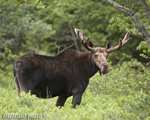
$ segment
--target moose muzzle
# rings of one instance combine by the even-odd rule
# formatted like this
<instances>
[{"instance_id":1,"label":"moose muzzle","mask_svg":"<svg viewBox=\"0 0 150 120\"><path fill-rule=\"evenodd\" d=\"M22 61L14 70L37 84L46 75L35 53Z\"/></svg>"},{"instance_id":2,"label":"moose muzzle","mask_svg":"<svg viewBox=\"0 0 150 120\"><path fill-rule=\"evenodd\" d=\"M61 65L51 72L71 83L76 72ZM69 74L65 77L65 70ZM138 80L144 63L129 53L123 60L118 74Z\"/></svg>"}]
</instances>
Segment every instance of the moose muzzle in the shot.
<instances>
[{"instance_id":1,"label":"moose muzzle","mask_svg":"<svg viewBox=\"0 0 150 120\"><path fill-rule=\"evenodd\" d=\"M100 74L102 74L100 73L104 74L109 72L109 64L108 63L104 63L100 65L100 72L99 70Z\"/></svg>"}]
</instances>

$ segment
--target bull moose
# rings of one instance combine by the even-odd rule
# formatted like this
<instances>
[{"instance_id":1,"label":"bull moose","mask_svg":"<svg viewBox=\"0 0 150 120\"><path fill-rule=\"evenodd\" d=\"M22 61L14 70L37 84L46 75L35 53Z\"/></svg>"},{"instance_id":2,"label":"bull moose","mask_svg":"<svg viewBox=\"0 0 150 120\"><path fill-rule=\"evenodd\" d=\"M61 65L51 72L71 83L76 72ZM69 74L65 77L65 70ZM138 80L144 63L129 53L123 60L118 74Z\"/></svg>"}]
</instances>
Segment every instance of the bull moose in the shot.
<instances>
[{"instance_id":1,"label":"bull moose","mask_svg":"<svg viewBox=\"0 0 150 120\"><path fill-rule=\"evenodd\" d=\"M108 73L109 71L109 65L107 61L108 54L119 49L129 42L131 40L130 36L131 32L127 32L122 41L121 37L117 46L113 47L114 40L107 43L105 48L99 47L94 47L92 42L90 41L88 36L86 41L84 40L83 35L83 31L80 29L74 29L76 34L78 38L82 44L88 51L84 52L80 52L75 50L68 49L62 52L56 56L49 56L34 54L27 54L23 56L16 60L14 64L14 76L18 91L18 96L21 91L23 91L27 94L31 90L31 94L35 94L37 97L42 98L49 98L58 96L57 103L56 101L56 106L63 106L65 102L68 97L73 96L72 104L72 108L76 108L76 105L79 105L81 101L83 92L84 92L89 82L89 78L91 77L98 71L103 74Z\"/></svg>"}]
</instances>

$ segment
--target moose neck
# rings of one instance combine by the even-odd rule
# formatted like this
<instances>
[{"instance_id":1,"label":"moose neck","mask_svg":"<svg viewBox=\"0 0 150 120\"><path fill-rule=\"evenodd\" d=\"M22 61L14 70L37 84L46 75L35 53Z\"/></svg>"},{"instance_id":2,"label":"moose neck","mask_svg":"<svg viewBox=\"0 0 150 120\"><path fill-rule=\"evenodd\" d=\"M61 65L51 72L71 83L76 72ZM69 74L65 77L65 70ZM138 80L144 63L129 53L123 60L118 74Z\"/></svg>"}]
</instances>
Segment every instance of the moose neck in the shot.
<instances>
[{"instance_id":1,"label":"moose neck","mask_svg":"<svg viewBox=\"0 0 150 120\"><path fill-rule=\"evenodd\" d=\"M93 53L89 51L87 52L82 52L81 55L82 60L81 58L83 64L81 65L84 67L88 77L90 78L91 77L99 70L95 63L94 64L93 57Z\"/></svg>"}]
</instances>

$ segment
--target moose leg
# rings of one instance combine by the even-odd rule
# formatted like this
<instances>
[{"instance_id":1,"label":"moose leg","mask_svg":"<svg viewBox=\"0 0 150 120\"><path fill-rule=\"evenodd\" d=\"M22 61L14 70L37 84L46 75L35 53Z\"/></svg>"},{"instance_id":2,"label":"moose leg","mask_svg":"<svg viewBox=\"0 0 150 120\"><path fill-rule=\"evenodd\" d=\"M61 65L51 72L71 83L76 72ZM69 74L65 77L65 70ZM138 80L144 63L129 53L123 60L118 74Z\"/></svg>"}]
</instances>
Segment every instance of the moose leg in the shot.
<instances>
[{"instance_id":1,"label":"moose leg","mask_svg":"<svg viewBox=\"0 0 150 120\"><path fill-rule=\"evenodd\" d=\"M82 97L82 94L74 94L73 97L72 104L72 108L76 108L76 105L80 105Z\"/></svg>"},{"instance_id":2,"label":"moose leg","mask_svg":"<svg viewBox=\"0 0 150 120\"><path fill-rule=\"evenodd\" d=\"M60 106L60 107L64 106L65 101L67 100L68 96L58 96L57 103L56 101L56 106Z\"/></svg>"},{"instance_id":3,"label":"moose leg","mask_svg":"<svg viewBox=\"0 0 150 120\"><path fill-rule=\"evenodd\" d=\"M17 77L15 77L15 81L17 86L18 92L18 96L20 96L20 88L19 83Z\"/></svg>"}]
</instances>

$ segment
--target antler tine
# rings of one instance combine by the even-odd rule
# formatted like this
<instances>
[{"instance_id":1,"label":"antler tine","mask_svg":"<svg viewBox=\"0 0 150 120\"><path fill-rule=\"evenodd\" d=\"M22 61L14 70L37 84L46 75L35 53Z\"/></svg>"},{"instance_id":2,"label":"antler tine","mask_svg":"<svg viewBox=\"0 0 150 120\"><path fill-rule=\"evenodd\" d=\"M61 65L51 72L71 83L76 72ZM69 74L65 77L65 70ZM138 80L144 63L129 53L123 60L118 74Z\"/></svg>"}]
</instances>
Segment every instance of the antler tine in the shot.
<instances>
[{"instance_id":1,"label":"antler tine","mask_svg":"<svg viewBox=\"0 0 150 120\"><path fill-rule=\"evenodd\" d=\"M132 39L128 37L130 37L131 32L127 32L123 39L123 45L124 45Z\"/></svg>"},{"instance_id":2,"label":"antler tine","mask_svg":"<svg viewBox=\"0 0 150 120\"><path fill-rule=\"evenodd\" d=\"M131 32L128 31L125 36L124 39L130 38L129 37L131 33Z\"/></svg>"},{"instance_id":3,"label":"antler tine","mask_svg":"<svg viewBox=\"0 0 150 120\"><path fill-rule=\"evenodd\" d=\"M82 44L83 44L85 48L89 49L88 46L89 36L86 41L82 40Z\"/></svg>"},{"instance_id":4,"label":"antler tine","mask_svg":"<svg viewBox=\"0 0 150 120\"><path fill-rule=\"evenodd\" d=\"M80 41L84 46L84 47L88 49L87 42L88 44L89 38L85 41L84 42L83 35L83 31L79 29L75 29L77 30L77 35Z\"/></svg>"},{"instance_id":5,"label":"antler tine","mask_svg":"<svg viewBox=\"0 0 150 120\"><path fill-rule=\"evenodd\" d=\"M128 31L125 35L122 41L121 37L119 40L119 44L116 46L109 49L106 49L106 52L109 53L113 52L114 51L118 50L128 43L131 39L130 37L131 33L131 32Z\"/></svg>"},{"instance_id":6,"label":"antler tine","mask_svg":"<svg viewBox=\"0 0 150 120\"><path fill-rule=\"evenodd\" d=\"M86 41L82 40L82 43L84 47L90 51L95 52L98 50L95 48L90 47L89 44L90 44L89 39L91 38L88 37Z\"/></svg>"},{"instance_id":7,"label":"antler tine","mask_svg":"<svg viewBox=\"0 0 150 120\"><path fill-rule=\"evenodd\" d=\"M86 41L84 40L83 35L83 31L81 29L77 29L75 28L74 30L78 38L84 47L90 51L95 52L96 50L96 49L89 46L89 43L90 45L89 36Z\"/></svg>"}]
</instances>

